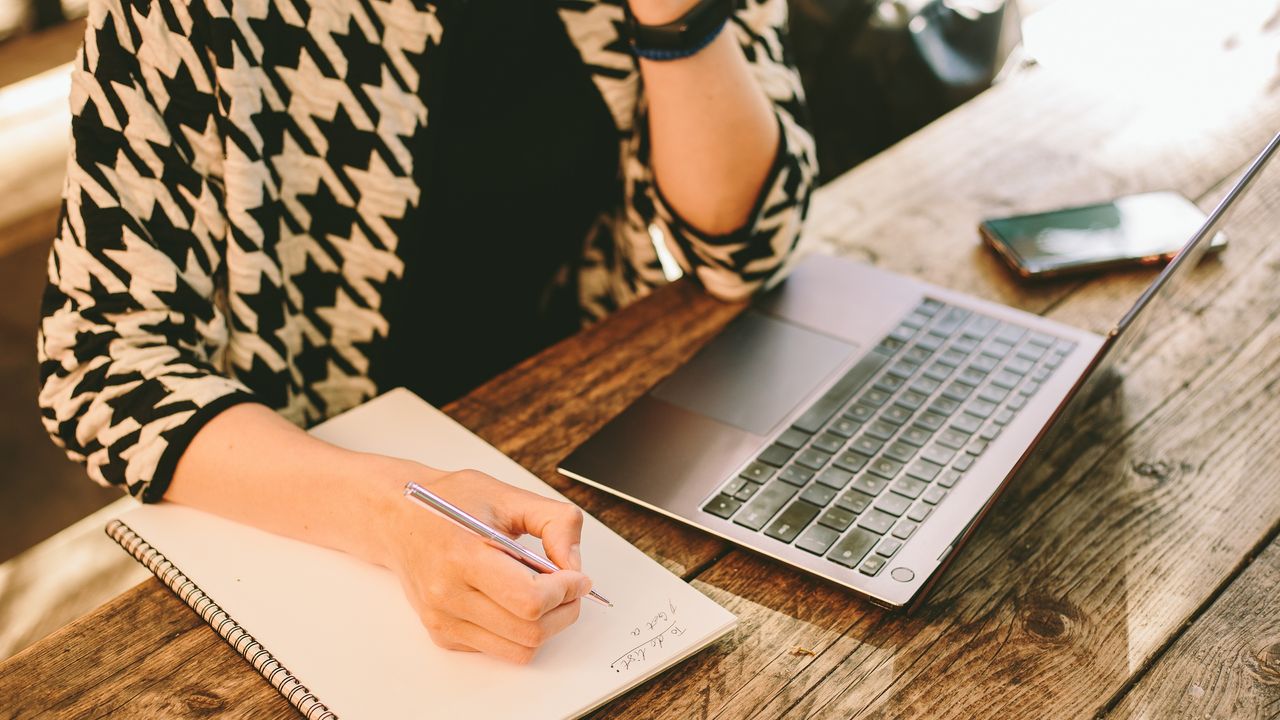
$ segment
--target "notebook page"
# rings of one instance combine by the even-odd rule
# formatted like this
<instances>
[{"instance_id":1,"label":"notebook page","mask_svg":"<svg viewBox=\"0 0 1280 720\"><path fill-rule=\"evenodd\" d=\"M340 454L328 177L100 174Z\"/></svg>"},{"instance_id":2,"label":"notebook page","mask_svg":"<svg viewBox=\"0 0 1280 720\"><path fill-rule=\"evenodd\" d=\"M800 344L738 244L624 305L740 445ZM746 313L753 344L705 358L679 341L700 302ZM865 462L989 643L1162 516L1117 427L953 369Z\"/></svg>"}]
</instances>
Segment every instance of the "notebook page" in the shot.
<instances>
[{"instance_id":1,"label":"notebook page","mask_svg":"<svg viewBox=\"0 0 1280 720\"><path fill-rule=\"evenodd\" d=\"M132 510L120 519L169 558L341 718L494 717L550 718L578 716L651 677L727 632L737 619L592 518L585 516L582 547L584 568L615 607L583 601L580 621L547 643L530 666L517 666L473 653L452 652L436 648L406 600L393 574L343 554L247 527L190 508L164 503ZM443 468L475 468L542 495L560 498L558 493L486 443L407 391L397 390L315 428L314 435L343 446L423 461Z\"/></svg>"}]
</instances>

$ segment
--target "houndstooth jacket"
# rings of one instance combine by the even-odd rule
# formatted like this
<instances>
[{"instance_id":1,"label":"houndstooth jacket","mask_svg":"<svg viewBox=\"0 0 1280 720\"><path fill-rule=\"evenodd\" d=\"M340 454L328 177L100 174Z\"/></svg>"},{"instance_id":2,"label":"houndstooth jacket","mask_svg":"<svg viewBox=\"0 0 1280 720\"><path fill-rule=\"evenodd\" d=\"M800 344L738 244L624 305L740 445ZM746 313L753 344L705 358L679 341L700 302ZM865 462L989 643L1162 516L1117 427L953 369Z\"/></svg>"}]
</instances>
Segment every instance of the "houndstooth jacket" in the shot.
<instances>
[{"instance_id":1,"label":"houndstooth jacket","mask_svg":"<svg viewBox=\"0 0 1280 720\"><path fill-rule=\"evenodd\" d=\"M303 427L352 407L382 391L369 378L368 344L389 332L380 304L383 290L404 270L397 251L397 222L422 199L413 178L411 138L425 127L431 115L419 92L419 77L445 32L434 4L422 0L91 0L86 35L71 78L72 142L38 340L42 419L51 437L99 483L121 485L145 501L159 500L182 451L203 423L232 403L261 401ZM584 319L599 318L664 282L658 243L708 290L723 297L740 297L757 288L777 269L797 239L816 169L812 139L803 126L803 90L784 46L785 0L742 0L729 26L775 110L781 131L780 150L748 226L728 236L706 237L679 220L656 190L649 165L643 92L636 64L619 32L624 12L619 0L556 0L557 11L611 112L619 134L621 205L599 216L574 267ZM369 151L359 165L329 158L350 156L350 142Z\"/></svg>"}]
</instances>

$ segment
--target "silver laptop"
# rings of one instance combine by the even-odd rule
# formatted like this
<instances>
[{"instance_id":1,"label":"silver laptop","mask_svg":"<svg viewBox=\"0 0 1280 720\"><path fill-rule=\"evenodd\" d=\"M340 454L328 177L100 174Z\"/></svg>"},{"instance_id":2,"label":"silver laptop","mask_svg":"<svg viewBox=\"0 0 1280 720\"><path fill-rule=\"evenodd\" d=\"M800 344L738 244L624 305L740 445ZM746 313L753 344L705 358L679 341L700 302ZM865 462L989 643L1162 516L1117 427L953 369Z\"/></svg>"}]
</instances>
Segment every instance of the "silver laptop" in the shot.
<instances>
[{"instance_id":1,"label":"silver laptop","mask_svg":"<svg viewBox=\"0 0 1280 720\"><path fill-rule=\"evenodd\" d=\"M1222 220L1280 145L1277 134L1178 255L1105 337L991 302L838 258L812 257L800 262L785 282L764 295L691 360L651 390L563 461L559 470L566 475L862 593L881 604L897 608L919 602L1009 480L1055 425L1060 425L1123 372L1127 354L1204 253Z\"/></svg>"}]
</instances>

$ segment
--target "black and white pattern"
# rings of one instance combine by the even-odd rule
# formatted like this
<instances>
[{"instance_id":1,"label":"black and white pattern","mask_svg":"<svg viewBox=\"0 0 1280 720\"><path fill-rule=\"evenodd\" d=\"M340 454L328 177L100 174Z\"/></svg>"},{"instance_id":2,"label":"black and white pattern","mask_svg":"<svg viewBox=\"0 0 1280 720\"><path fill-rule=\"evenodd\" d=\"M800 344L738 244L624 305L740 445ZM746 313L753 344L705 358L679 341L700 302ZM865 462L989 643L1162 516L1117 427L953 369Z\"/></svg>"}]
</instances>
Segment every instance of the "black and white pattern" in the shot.
<instances>
[{"instance_id":1,"label":"black and white pattern","mask_svg":"<svg viewBox=\"0 0 1280 720\"><path fill-rule=\"evenodd\" d=\"M431 121L418 86L445 31L432 3L404 0L91 0L86 37L72 76L72 145L38 341L43 421L52 437L101 484L121 484L146 501L160 499L180 453L203 422L235 401L258 400L303 427L355 406L381 391L369 378L369 346L389 333L380 307L384 289L404 272L396 242L408 208L420 204L409 140ZM718 296L741 297L759 287L780 265L798 237L816 171L812 138L802 125L803 90L783 46L786 0L742 0L730 26L776 110L782 139L779 155L749 226L727 237L705 237L680 221L657 192L649 162L643 91L636 64L619 35L623 14L619 0L558 0L559 14L607 104L620 133L621 205L602 215L585 241L577 278L584 317L599 318L665 282L653 238L659 236L683 269Z\"/></svg>"}]
</instances>

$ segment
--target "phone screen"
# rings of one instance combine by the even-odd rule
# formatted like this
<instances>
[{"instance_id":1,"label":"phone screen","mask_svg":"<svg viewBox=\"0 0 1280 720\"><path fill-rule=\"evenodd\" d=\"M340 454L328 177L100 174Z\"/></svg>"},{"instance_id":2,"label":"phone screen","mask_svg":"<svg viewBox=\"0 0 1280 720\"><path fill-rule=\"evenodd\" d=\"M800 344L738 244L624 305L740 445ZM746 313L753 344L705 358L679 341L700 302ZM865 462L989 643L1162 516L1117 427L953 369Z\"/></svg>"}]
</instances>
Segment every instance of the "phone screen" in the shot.
<instances>
[{"instance_id":1,"label":"phone screen","mask_svg":"<svg viewBox=\"0 0 1280 720\"><path fill-rule=\"evenodd\" d=\"M1183 247L1205 220L1205 214L1183 196L1168 191L1123 197L1111 202L1034 214L987 220L983 224L984 234L1000 253L1027 275L1035 275L1088 270L1107 266L1167 260ZM1226 241L1220 233L1211 243L1216 248Z\"/></svg>"}]
</instances>

